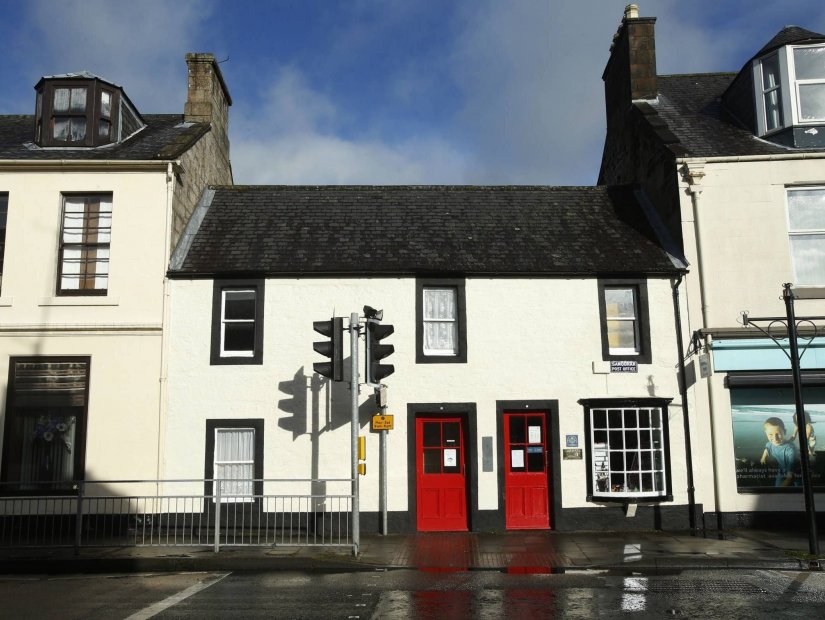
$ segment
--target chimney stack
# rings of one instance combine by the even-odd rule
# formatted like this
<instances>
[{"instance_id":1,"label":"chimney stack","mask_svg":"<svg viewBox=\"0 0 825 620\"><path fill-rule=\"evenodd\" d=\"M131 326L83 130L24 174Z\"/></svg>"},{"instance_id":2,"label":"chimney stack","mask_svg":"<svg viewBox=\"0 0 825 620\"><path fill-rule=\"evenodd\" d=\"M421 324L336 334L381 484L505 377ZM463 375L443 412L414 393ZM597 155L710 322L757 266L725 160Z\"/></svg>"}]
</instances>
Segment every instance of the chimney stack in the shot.
<instances>
[{"instance_id":1,"label":"chimney stack","mask_svg":"<svg viewBox=\"0 0 825 620\"><path fill-rule=\"evenodd\" d=\"M622 103L626 105L635 100L656 99L657 89L654 28L656 17L639 17L638 5L628 4L625 9L622 22L613 40L610 57L603 75L608 107Z\"/></svg>"},{"instance_id":2,"label":"chimney stack","mask_svg":"<svg viewBox=\"0 0 825 620\"><path fill-rule=\"evenodd\" d=\"M186 59L188 70L188 91L187 100L184 107L184 121L191 122L210 123L218 144L229 161L228 115L228 107L232 105L232 101L218 65L212 53L186 53Z\"/></svg>"}]
</instances>

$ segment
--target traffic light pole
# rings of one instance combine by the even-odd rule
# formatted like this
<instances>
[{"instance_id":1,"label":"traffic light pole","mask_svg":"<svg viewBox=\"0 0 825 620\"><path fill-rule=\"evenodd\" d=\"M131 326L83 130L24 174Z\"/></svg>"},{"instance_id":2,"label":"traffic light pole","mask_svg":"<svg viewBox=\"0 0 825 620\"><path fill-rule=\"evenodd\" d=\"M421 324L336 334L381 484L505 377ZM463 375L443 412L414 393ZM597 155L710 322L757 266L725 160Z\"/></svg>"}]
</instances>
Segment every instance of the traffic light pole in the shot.
<instances>
[{"instance_id":1,"label":"traffic light pole","mask_svg":"<svg viewBox=\"0 0 825 620\"><path fill-rule=\"evenodd\" d=\"M353 554L357 556L359 550L360 538L359 489L358 454L359 419L358 412L359 383L358 360L359 338L359 313L351 313L349 329L350 333L351 357L351 448L352 502L352 534Z\"/></svg>"},{"instance_id":2,"label":"traffic light pole","mask_svg":"<svg viewBox=\"0 0 825 620\"><path fill-rule=\"evenodd\" d=\"M388 477L387 466L387 430L381 430L379 433L379 481L380 493L379 498L381 518L380 531L385 537L388 533L387 502L388 489L387 488ZM386 405L380 408L380 415L386 414Z\"/></svg>"}]
</instances>

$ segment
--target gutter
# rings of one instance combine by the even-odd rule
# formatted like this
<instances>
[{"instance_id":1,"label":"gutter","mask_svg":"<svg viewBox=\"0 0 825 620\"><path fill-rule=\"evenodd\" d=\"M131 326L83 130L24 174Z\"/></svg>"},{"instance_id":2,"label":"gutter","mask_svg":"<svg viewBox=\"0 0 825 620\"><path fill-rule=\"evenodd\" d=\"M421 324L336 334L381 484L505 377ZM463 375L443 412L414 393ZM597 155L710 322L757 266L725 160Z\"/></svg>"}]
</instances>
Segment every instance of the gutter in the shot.
<instances>
[{"instance_id":1,"label":"gutter","mask_svg":"<svg viewBox=\"0 0 825 620\"><path fill-rule=\"evenodd\" d=\"M100 160L78 159L61 159L57 160L37 159L8 159L0 161L0 171L36 171L53 170L57 171L70 170L86 170L161 171L165 171L170 164L178 170L182 169L179 160L118 160L106 159Z\"/></svg>"},{"instance_id":2,"label":"gutter","mask_svg":"<svg viewBox=\"0 0 825 620\"><path fill-rule=\"evenodd\" d=\"M676 163L692 165L708 163L737 163L767 161L798 160L809 160L825 159L825 151L818 151L816 152L805 152L803 153L793 152L781 154L757 155L725 156L699 157L678 157L675 159Z\"/></svg>"}]
</instances>

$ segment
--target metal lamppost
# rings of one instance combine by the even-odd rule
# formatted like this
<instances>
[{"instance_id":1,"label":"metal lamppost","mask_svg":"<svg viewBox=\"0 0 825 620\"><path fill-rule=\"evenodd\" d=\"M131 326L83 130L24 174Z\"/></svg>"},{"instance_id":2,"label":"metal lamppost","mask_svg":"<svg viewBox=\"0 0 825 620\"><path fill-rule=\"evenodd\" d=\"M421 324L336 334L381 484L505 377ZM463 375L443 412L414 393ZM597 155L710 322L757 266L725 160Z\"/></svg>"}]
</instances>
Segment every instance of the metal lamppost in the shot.
<instances>
[{"instance_id":1,"label":"metal lamppost","mask_svg":"<svg viewBox=\"0 0 825 620\"><path fill-rule=\"evenodd\" d=\"M818 316L796 318L794 310L794 297L791 283L784 283L783 288L783 298L786 308L786 317L749 317L746 311L742 313L744 326L752 325L775 342L790 360L800 451L804 496L808 529L810 554L819 555L819 551L813 488L811 479L809 449L807 429L807 417L804 409L800 363L800 359L819 332L815 320L825 320L825 317ZM797 341L799 323L805 323L813 328L813 335L809 338L800 355ZM786 351L782 345L770 332L771 327L776 324L786 326L790 352ZM768 323L767 330L759 326L757 322Z\"/></svg>"}]
</instances>

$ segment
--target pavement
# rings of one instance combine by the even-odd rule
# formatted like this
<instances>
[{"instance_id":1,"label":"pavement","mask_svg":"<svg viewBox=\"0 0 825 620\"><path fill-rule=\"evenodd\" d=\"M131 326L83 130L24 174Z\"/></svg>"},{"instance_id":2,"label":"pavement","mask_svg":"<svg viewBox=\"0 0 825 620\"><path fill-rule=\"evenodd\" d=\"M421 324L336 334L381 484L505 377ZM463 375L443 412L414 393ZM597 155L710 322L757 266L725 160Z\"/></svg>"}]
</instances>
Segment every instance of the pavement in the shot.
<instances>
[{"instance_id":1,"label":"pavement","mask_svg":"<svg viewBox=\"0 0 825 620\"><path fill-rule=\"evenodd\" d=\"M591 532L513 531L494 533L425 533L388 535L362 534L358 554L353 553L352 547L223 547L216 553L211 547L176 547L166 546L120 547L50 548L0 549L0 574L161 572L176 571L263 571L280 570L337 572L406 569L440 572L492 570L516 573L556 573L597 569L625 571L668 571L698 569L725 569L821 570L825 565L825 551L819 557L809 556L808 534L748 529L701 533L653 531L637 532ZM825 540L820 539L820 548L825 549Z\"/></svg>"}]
</instances>

